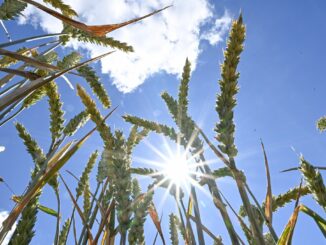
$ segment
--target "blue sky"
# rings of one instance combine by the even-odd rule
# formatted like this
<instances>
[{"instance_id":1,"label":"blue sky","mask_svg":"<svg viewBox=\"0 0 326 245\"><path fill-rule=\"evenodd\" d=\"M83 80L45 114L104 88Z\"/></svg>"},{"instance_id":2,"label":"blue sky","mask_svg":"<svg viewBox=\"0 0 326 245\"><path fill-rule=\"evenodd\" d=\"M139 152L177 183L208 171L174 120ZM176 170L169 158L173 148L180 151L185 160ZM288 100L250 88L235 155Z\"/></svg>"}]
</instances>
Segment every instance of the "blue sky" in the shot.
<instances>
[{"instance_id":1,"label":"blue sky","mask_svg":"<svg viewBox=\"0 0 326 245\"><path fill-rule=\"evenodd\" d=\"M266 181L260 142L260 137L264 141L271 170L273 190L274 195L284 192L300 183L301 176L298 172L280 173L282 169L297 166L300 152L313 164L324 166L325 159L326 135L318 132L315 125L317 119L326 114L326 85L324 76L326 51L326 17L324 13L326 5L325 1L269 1L210 1L213 18L221 18L227 12L232 17L237 17L241 8L247 28L247 36L239 67L240 72L238 102L235 112L236 132L236 142L239 152L237 159L237 165L246 171L248 183L260 201L264 199L266 188ZM121 128L128 134L129 125L122 121L121 116L127 113L168 124L173 125L160 94L164 89L176 97L179 81L171 67L149 75L145 82L130 93L121 92L111 83L120 77L118 72L115 79L107 75L101 76L114 105L120 105L117 111L108 121L113 128ZM197 64L192 76L189 93L190 113L213 141L214 134L213 129L218 119L214 108L220 74L219 65L223 60L223 51L226 36L222 34L223 40L212 46L207 40L197 39L199 53L191 53L191 57ZM16 133L12 121L0 129L1 143L7 149L0 154L1 175L17 193L22 193L29 180L29 176L33 163ZM15 120L23 123L46 151L49 144L49 123L46 99L23 113ZM300 213L292 244L322 244L324 240L313 221ZM203 193L199 193L203 223L215 233L225 237L225 230L219 219L219 215L209 199ZM93 135L80 152L64 168L80 174L91 152L95 149L101 150L102 144L98 135ZM64 103L65 115L68 120L83 108L76 94L62 80L58 80ZM56 221L39 212L36 237L31 244L50 244ZM18 26L10 21L6 26L14 39L24 36L44 32L41 28L28 25ZM157 190L155 199L160 210L164 213L163 224L166 238L168 238L168 213L175 210L171 197L163 204L159 206L164 190ZM217 181L223 192L236 208L241 204L234 183L228 179ZM293 209L292 203L275 214L274 225L279 235L288 220ZM0 210L9 210L13 207L8 190L3 185L0 189ZM142 144L135 150L135 157L148 159L159 158L146 144ZM40 202L55 209L53 194L51 188L46 188ZM325 218L324 211L310 197L300 200ZM64 198L63 219L69 215L71 205L62 185L61 187ZM158 147L162 145L163 139L159 136L152 134L145 141ZM156 232L151 223L147 222L146 238L150 244ZM207 20L200 29L200 34L209 31L213 25L212 20ZM184 61L186 57L174 57L181 52L169 53L168 59ZM80 136L93 126L91 122L75 136ZM62 171L65 177L72 186L76 184L73 179ZM99 71L106 65L97 63L93 66ZM146 188L149 180L141 179L142 187ZM72 78L73 84L82 83L79 78ZM133 166L147 166L139 161L135 161ZM222 163L216 162L211 168L221 167ZM7 40L3 32L0 36L2 42ZM215 157L207 152L208 160ZM188 13L190 20L193 13ZM95 183L95 172L92 181ZM225 244L229 243L226 237Z\"/></svg>"}]
</instances>

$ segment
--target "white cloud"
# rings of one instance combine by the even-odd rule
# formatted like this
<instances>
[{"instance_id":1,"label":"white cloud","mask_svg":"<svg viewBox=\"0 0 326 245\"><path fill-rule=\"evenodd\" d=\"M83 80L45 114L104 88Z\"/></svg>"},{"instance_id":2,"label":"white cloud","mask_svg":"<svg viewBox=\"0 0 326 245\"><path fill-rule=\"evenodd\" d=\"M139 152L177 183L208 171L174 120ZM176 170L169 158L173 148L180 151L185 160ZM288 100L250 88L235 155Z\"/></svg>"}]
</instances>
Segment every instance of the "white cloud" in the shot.
<instances>
[{"instance_id":1,"label":"white cloud","mask_svg":"<svg viewBox=\"0 0 326 245\"><path fill-rule=\"evenodd\" d=\"M145 1L127 0L99 0L95 2L84 0L69 0L64 2L68 2L79 14L79 18L86 23L90 25L115 23L127 20L134 17L146 14L154 10L173 3L173 7L143 21L118 30L109 34L118 40L126 42L134 47L135 52L130 54L117 52L105 58L101 61L103 73L108 73L119 90L123 92L131 92L148 78L153 75L159 72L165 72L169 74L180 75L186 58L188 57L192 64L193 69L195 69L197 59L200 53L199 45L201 38L201 28L203 24L213 20L214 15L212 7L207 0L190 0L186 1L178 0L149 0ZM21 17L19 22L23 23L27 21L36 25L40 24L45 31L53 33L61 31L61 23L52 17L30 6L24 11L25 19ZM229 22L228 20L229 16L227 12L222 18L215 21L213 31L217 31L217 33L205 32L203 38L208 39L210 43L215 44L221 41ZM74 48L83 47L90 51L91 56L97 55L107 52L107 48L100 47L95 45L77 43L77 42L70 43Z\"/></svg>"},{"instance_id":2,"label":"white cloud","mask_svg":"<svg viewBox=\"0 0 326 245\"><path fill-rule=\"evenodd\" d=\"M211 45L215 45L223 40L223 37L229 29L232 19L228 11L225 11L223 16L220 18L215 20L214 26L210 29L207 31L203 33L202 38L208 40Z\"/></svg>"},{"instance_id":3,"label":"white cloud","mask_svg":"<svg viewBox=\"0 0 326 245\"><path fill-rule=\"evenodd\" d=\"M4 146L0 146L0 152L1 152L5 151L5 147Z\"/></svg>"},{"instance_id":4,"label":"white cloud","mask_svg":"<svg viewBox=\"0 0 326 245\"><path fill-rule=\"evenodd\" d=\"M15 223L12 228L7 235L5 239L2 244L2 245L6 245L8 244L11 237L13 233L16 228L16 223ZM6 211L0 211L0 223L2 226L2 222L8 217L9 213Z\"/></svg>"}]
</instances>

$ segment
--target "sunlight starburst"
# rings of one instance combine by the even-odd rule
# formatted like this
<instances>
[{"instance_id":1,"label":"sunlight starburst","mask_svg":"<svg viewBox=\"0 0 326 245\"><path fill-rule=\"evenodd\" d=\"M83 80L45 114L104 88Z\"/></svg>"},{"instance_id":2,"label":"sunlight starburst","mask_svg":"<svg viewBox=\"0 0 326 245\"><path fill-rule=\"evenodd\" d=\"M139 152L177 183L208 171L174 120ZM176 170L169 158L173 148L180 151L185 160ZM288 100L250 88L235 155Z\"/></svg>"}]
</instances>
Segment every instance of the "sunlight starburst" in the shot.
<instances>
[{"instance_id":1,"label":"sunlight starburst","mask_svg":"<svg viewBox=\"0 0 326 245\"><path fill-rule=\"evenodd\" d=\"M184 149L178 144L171 146L167 140L162 136L162 143L160 148L146 140L144 141L147 146L158 158L154 160L152 160L137 157L133 158L137 161L155 168L155 171L150 175L155 181L155 188L162 187L166 189L166 191L161 200L160 206L164 203L169 194L172 194L177 200L182 199L184 195L189 196L191 195L191 188L194 187L207 195L208 194L203 185L199 183L203 177L206 178L213 178L202 172L203 168L203 164L210 165L219 161L211 160L203 162L198 160L200 152L196 153L191 151L189 146Z\"/></svg>"},{"instance_id":2,"label":"sunlight starburst","mask_svg":"<svg viewBox=\"0 0 326 245\"><path fill-rule=\"evenodd\" d=\"M187 161L186 156L178 154L174 156L166 162L164 167L162 171L163 175L173 184L177 187L179 187L184 184L185 186L191 177L191 169Z\"/></svg>"}]
</instances>

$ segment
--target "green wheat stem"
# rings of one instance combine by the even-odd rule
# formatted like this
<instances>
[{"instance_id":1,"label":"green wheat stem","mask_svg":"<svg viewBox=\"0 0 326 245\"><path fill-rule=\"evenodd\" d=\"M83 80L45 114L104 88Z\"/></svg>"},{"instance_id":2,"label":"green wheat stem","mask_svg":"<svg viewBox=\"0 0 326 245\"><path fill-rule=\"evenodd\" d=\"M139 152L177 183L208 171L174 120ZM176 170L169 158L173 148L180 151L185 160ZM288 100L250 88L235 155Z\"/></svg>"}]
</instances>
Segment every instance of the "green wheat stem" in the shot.
<instances>
[{"instance_id":1,"label":"green wheat stem","mask_svg":"<svg viewBox=\"0 0 326 245\"><path fill-rule=\"evenodd\" d=\"M209 190L212 196L213 202L216 207L220 212L223 219L223 221L227 229L232 242L232 244L239 244L238 234L236 232L233 225L228 213L222 200L219 189L215 181L214 182L211 178L207 178L207 180L205 181L209 188ZM206 175L211 176L212 172L210 168L207 164L203 165L205 172ZM204 156L201 152L200 157L201 160L204 164L206 161Z\"/></svg>"},{"instance_id":2,"label":"green wheat stem","mask_svg":"<svg viewBox=\"0 0 326 245\"><path fill-rule=\"evenodd\" d=\"M52 37L63 36L68 34L60 33L55 33L53 34L44 34L36 36L25 38L24 38L10 42L8 42L0 44L0 48L4 48L10 46L18 44L25 42L30 42L35 40L39 40Z\"/></svg>"},{"instance_id":3,"label":"green wheat stem","mask_svg":"<svg viewBox=\"0 0 326 245\"><path fill-rule=\"evenodd\" d=\"M90 228L91 230L93 226L96 219L97 214L99 210L98 202L95 201L95 198L93 198L91 204L91 210L93 210L91 215L87 217L86 221L87 221ZM87 244L87 234L85 234L86 230L86 227L84 226L81 233L78 241L78 245L82 244L85 245ZM109 182L107 177L106 181L103 186L102 190L98 199L99 203L103 199L105 192ZM96 195L98 191L101 183L98 182L96 190ZM95 203L94 211L93 208L92 208Z\"/></svg>"},{"instance_id":4,"label":"green wheat stem","mask_svg":"<svg viewBox=\"0 0 326 245\"><path fill-rule=\"evenodd\" d=\"M186 219L186 224L187 230L189 233L191 240L191 244L194 245L196 244L196 241L193 231L190 220L189 215L188 217L187 212L184 204L182 200L182 199L179 198L179 201L181 205L181 209Z\"/></svg>"},{"instance_id":5,"label":"green wheat stem","mask_svg":"<svg viewBox=\"0 0 326 245\"><path fill-rule=\"evenodd\" d=\"M58 213L56 220L56 228L54 241L54 245L57 245L59 241L60 229L61 213L61 204L59 192L58 190L55 190L55 194L57 202L57 215Z\"/></svg>"},{"instance_id":6,"label":"green wheat stem","mask_svg":"<svg viewBox=\"0 0 326 245\"><path fill-rule=\"evenodd\" d=\"M262 208L259 203L255 196L249 187L247 183L245 183L245 186L248 192L254 201L256 205L257 210L258 209L261 216L264 220L270 232L272 239L276 242L278 241L278 237L275 230L270 222L268 222L268 220L263 209Z\"/></svg>"},{"instance_id":7,"label":"green wheat stem","mask_svg":"<svg viewBox=\"0 0 326 245\"><path fill-rule=\"evenodd\" d=\"M200 245L204 245L205 243L202 227L202 223L201 219L199 206L198 203L197 195L195 189L193 185L191 185L191 196L193 200L194 208L194 212L196 219L196 224L197 232L198 242Z\"/></svg>"}]
</instances>

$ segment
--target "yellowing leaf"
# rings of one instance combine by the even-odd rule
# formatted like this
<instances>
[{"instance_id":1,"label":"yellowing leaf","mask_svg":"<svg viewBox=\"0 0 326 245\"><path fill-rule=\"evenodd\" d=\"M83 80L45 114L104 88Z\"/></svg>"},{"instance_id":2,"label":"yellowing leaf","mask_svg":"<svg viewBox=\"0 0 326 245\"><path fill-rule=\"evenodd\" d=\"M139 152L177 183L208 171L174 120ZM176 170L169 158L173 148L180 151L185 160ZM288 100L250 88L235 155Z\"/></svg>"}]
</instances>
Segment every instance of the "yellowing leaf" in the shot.
<instances>
[{"instance_id":1,"label":"yellowing leaf","mask_svg":"<svg viewBox=\"0 0 326 245\"><path fill-rule=\"evenodd\" d=\"M187 210L187 214L188 216L192 215L193 205L193 201L191 197L189 197L188 207Z\"/></svg>"},{"instance_id":2,"label":"yellowing leaf","mask_svg":"<svg viewBox=\"0 0 326 245\"><path fill-rule=\"evenodd\" d=\"M301 205L300 205L296 207L288 222L288 223L282 233L277 243L277 245L286 245L291 244L291 242L294 230L297 220Z\"/></svg>"},{"instance_id":3,"label":"yellowing leaf","mask_svg":"<svg viewBox=\"0 0 326 245\"><path fill-rule=\"evenodd\" d=\"M153 203L149 206L148 211L150 216L160 236L164 245L165 245L165 241L162 230L160 220L156 209L154 203Z\"/></svg>"},{"instance_id":4,"label":"yellowing leaf","mask_svg":"<svg viewBox=\"0 0 326 245\"><path fill-rule=\"evenodd\" d=\"M268 161L264 145L262 141L261 140L262 151L263 149L265 167L266 171L267 183L267 188L265 200L265 214L266 218L271 225L272 223L273 210L272 207L272 196L271 179L270 174Z\"/></svg>"},{"instance_id":5,"label":"yellowing leaf","mask_svg":"<svg viewBox=\"0 0 326 245\"><path fill-rule=\"evenodd\" d=\"M39 3L35 2L31 0L20 0L27 3L28 3L49 14L62 21L67 24L79 29L87 32L94 36L102 37L106 35L108 33L120 28L139 21L155 14L164 10L170 6L160 9L141 17L137 18L124 22L116 24L102 25L89 26L81 22L79 22L61 14Z\"/></svg>"},{"instance_id":6,"label":"yellowing leaf","mask_svg":"<svg viewBox=\"0 0 326 245\"><path fill-rule=\"evenodd\" d=\"M305 213L314 219L319 228L323 234L326 239L326 220L324 219L315 212L306 206L305 205L301 205L299 210Z\"/></svg>"}]
</instances>

